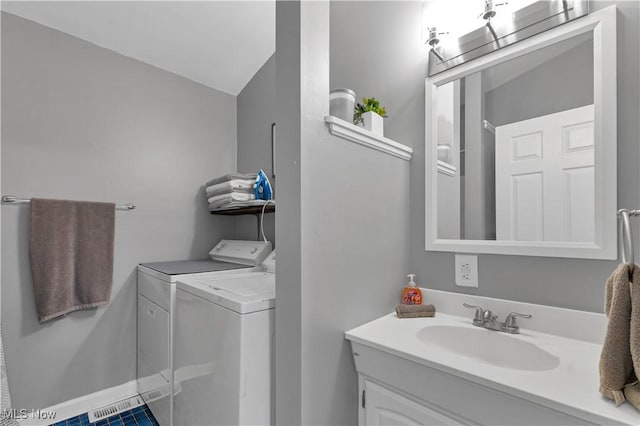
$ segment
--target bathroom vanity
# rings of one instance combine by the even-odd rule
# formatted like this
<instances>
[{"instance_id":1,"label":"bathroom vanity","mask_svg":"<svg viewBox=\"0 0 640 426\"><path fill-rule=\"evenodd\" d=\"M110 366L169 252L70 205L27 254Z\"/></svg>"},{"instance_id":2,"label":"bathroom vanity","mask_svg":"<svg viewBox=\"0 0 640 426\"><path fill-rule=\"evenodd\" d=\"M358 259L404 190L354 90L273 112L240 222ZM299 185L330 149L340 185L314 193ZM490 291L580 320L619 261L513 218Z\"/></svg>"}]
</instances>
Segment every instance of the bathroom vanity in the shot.
<instances>
[{"instance_id":1,"label":"bathroom vanity","mask_svg":"<svg viewBox=\"0 0 640 426\"><path fill-rule=\"evenodd\" d=\"M426 300L436 305L438 312L434 318L416 318L400 319L393 313L347 332L345 337L350 340L359 382L359 421L361 425L399 424L404 425L562 425L613 424L640 425L640 413L627 403L619 407L599 395L599 378L598 367L601 345L606 327L606 317L599 314L424 289ZM491 309L503 320L510 311L532 313L532 320L520 320L521 334L510 334L483 329L472 324L473 313L461 306L465 302Z\"/></svg>"}]
</instances>

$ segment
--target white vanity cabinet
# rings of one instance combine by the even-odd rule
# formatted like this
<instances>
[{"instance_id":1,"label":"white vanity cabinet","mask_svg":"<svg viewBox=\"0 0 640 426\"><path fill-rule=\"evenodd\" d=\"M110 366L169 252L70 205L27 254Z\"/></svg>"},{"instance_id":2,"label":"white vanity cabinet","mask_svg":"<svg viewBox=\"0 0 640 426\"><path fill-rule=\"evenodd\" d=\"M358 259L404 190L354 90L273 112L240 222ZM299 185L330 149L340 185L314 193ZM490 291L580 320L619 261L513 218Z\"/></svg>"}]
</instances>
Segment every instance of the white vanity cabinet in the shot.
<instances>
[{"instance_id":1,"label":"white vanity cabinet","mask_svg":"<svg viewBox=\"0 0 640 426\"><path fill-rule=\"evenodd\" d=\"M436 316L428 318L398 318L394 312L345 332L345 337L350 343L359 385L358 404L360 425L614 425L640 426L640 414L629 402L617 407L599 393L599 362L603 336L606 330L606 317L602 314L426 289L422 288L423 297L439 308ZM510 312L525 312L533 315L523 324L519 334L508 334L476 327L464 303L490 308L502 319Z\"/></svg>"},{"instance_id":2,"label":"white vanity cabinet","mask_svg":"<svg viewBox=\"0 0 640 426\"><path fill-rule=\"evenodd\" d=\"M360 381L361 407L360 425L378 426L395 425L409 426L416 425L459 425L460 421L450 418L427 407L424 402L417 402L398 392L367 378L362 377Z\"/></svg>"},{"instance_id":3,"label":"white vanity cabinet","mask_svg":"<svg viewBox=\"0 0 640 426\"><path fill-rule=\"evenodd\" d=\"M379 350L351 341L352 348L359 379L359 425L366 425L557 425L584 425L611 424L602 418L594 418L590 421L583 417L577 417L479 384L457 376L455 370L450 373Z\"/></svg>"}]
</instances>

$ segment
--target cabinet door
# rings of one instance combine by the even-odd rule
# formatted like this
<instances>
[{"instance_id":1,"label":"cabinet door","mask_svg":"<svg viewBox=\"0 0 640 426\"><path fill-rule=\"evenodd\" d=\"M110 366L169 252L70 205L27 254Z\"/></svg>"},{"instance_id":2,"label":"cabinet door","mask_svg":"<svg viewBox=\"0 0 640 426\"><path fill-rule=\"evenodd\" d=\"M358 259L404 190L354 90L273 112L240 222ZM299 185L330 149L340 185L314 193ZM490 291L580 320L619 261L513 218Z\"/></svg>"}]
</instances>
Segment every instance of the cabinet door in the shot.
<instances>
[{"instance_id":1,"label":"cabinet door","mask_svg":"<svg viewBox=\"0 0 640 426\"><path fill-rule=\"evenodd\" d=\"M365 420L364 424L372 426L385 426L444 425L459 425L461 422L445 416L413 401L395 392L368 380L364 380L364 386L366 393L365 412Z\"/></svg>"}]
</instances>

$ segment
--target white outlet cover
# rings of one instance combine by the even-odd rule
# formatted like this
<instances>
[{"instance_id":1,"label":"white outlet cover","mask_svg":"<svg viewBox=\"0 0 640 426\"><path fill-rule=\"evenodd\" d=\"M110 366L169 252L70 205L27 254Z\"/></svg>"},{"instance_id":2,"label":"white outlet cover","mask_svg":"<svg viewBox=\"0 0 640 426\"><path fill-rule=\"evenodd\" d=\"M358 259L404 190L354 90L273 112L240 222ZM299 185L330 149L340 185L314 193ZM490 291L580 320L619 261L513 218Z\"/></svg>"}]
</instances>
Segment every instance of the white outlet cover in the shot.
<instances>
[{"instance_id":1,"label":"white outlet cover","mask_svg":"<svg viewBox=\"0 0 640 426\"><path fill-rule=\"evenodd\" d=\"M478 255L461 255L455 254L455 279L456 285L464 287L478 287Z\"/></svg>"}]
</instances>

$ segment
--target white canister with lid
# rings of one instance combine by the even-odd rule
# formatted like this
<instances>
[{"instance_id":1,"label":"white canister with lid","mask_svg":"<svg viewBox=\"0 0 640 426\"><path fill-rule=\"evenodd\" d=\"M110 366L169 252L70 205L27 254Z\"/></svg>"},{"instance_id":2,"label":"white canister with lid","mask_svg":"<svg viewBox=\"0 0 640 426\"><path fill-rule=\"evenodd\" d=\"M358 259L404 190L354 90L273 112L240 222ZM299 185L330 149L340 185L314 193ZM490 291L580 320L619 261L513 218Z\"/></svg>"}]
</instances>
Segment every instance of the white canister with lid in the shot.
<instances>
[{"instance_id":1,"label":"white canister with lid","mask_svg":"<svg viewBox=\"0 0 640 426\"><path fill-rule=\"evenodd\" d=\"M354 91L346 88L337 88L330 91L330 115L341 119L351 123L353 122L354 111L356 95Z\"/></svg>"}]
</instances>

